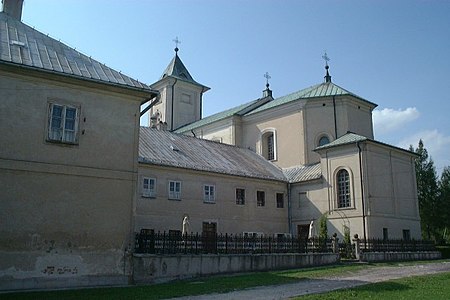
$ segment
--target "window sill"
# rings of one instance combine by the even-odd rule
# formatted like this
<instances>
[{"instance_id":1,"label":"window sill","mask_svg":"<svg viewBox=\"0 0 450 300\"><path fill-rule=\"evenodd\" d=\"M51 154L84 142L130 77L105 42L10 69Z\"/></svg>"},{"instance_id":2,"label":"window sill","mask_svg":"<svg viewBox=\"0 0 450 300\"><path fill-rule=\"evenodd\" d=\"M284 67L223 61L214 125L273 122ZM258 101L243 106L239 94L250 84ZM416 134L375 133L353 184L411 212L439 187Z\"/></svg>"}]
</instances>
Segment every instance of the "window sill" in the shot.
<instances>
[{"instance_id":1,"label":"window sill","mask_svg":"<svg viewBox=\"0 0 450 300\"><path fill-rule=\"evenodd\" d=\"M175 201L181 201L181 198L168 198L168 200Z\"/></svg>"},{"instance_id":2,"label":"window sill","mask_svg":"<svg viewBox=\"0 0 450 300\"><path fill-rule=\"evenodd\" d=\"M156 197L156 195L143 195L140 197L144 198L149 199L155 199Z\"/></svg>"},{"instance_id":3,"label":"window sill","mask_svg":"<svg viewBox=\"0 0 450 300\"><path fill-rule=\"evenodd\" d=\"M64 146L78 146L79 144L78 140L77 142L71 142L55 140L47 139L46 140L47 143L52 144Z\"/></svg>"},{"instance_id":4,"label":"window sill","mask_svg":"<svg viewBox=\"0 0 450 300\"><path fill-rule=\"evenodd\" d=\"M216 204L216 202L214 201L203 201L203 203L208 204Z\"/></svg>"}]
</instances>

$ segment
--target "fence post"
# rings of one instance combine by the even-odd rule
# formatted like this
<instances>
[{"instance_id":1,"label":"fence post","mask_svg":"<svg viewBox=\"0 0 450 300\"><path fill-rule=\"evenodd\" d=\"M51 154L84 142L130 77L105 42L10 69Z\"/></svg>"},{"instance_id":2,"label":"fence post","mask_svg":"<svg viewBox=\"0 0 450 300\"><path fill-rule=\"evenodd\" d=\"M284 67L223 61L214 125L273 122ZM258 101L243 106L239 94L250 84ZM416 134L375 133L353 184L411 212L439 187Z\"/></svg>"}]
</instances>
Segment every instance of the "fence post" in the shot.
<instances>
[{"instance_id":1,"label":"fence post","mask_svg":"<svg viewBox=\"0 0 450 300\"><path fill-rule=\"evenodd\" d=\"M355 245L355 256L357 260L360 260L361 256L360 258L361 251L360 246L360 239L358 238L358 234L355 234L354 237L353 241Z\"/></svg>"}]
</instances>

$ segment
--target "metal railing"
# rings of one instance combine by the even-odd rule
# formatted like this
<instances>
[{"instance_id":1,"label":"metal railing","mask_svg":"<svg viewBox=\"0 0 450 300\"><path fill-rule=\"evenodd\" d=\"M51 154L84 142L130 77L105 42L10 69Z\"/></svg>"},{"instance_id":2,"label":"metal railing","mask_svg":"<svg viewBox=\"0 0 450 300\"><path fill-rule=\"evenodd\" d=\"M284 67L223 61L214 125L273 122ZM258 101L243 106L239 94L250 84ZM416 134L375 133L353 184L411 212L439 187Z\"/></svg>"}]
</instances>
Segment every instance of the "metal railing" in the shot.
<instances>
[{"instance_id":1,"label":"metal railing","mask_svg":"<svg viewBox=\"0 0 450 300\"><path fill-rule=\"evenodd\" d=\"M144 231L135 235L135 253L168 254L204 254L208 253L217 254L258 254L281 253L289 253L332 252L332 239L323 240L318 238L312 238L307 240L303 239L288 237L270 236L266 235L260 236L245 236L241 234L204 234L194 233L182 235L180 234L172 234L165 232L150 233Z\"/></svg>"},{"instance_id":2,"label":"metal railing","mask_svg":"<svg viewBox=\"0 0 450 300\"><path fill-rule=\"evenodd\" d=\"M419 240L413 240L415 239L407 240L399 239L395 240L389 239L390 240L378 239L366 239L368 240L360 239L360 245L361 251L366 252L408 252L431 251L436 251L435 245L433 241Z\"/></svg>"}]
</instances>

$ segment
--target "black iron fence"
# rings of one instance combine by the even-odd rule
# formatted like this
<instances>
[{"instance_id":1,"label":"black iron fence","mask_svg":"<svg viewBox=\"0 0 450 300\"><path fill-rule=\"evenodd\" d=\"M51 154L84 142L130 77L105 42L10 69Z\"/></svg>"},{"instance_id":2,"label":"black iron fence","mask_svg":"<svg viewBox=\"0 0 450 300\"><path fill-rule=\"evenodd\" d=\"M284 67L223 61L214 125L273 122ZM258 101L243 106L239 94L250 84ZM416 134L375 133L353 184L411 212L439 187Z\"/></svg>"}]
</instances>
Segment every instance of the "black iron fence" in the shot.
<instances>
[{"instance_id":1,"label":"black iron fence","mask_svg":"<svg viewBox=\"0 0 450 300\"><path fill-rule=\"evenodd\" d=\"M366 239L368 240L360 239L360 247L361 251L366 252L408 252L431 251L436 251L435 245L433 241L419 240L413 240L415 239L408 240L404 240L400 239L396 240L372 239Z\"/></svg>"},{"instance_id":2,"label":"black iron fence","mask_svg":"<svg viewBox=\"0 0 450 300\"><path fill-rule=\"evenodd\" d=\"M318 238L312 238L308 240L283 236L250 236L234 234L202 234L194 233L182 235L163 232L147 232L143 231L135 235L135 252L140 253L163 254L204 254L208 253L221 254L242 254L293 253L324 252L332 252L332 239L323 240Z\"/></svg>"}]
</instances>

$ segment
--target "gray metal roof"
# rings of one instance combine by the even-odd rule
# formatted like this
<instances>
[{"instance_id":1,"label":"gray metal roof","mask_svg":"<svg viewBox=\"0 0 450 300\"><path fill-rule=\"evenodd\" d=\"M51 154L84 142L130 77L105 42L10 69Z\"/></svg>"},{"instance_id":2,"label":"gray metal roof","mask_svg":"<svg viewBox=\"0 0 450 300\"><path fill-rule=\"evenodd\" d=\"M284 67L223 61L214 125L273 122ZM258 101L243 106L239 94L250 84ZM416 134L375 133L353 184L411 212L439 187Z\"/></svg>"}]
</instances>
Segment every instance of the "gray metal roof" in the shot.
<instances>
[{"instance_id":1,"label":"gray metal roof","mask_svg":"<svg viewBox=\"0 0 450 300\"><path fill-rule=\"evenodd\" d=\"M303 165L283 169L283 173L287 178L290 183L296 183L308 181L316 179L320 179L322 176L321 167L320 163L315 163L317 164L307 165L303 166Z\"/></svg>"},{"instance_id":2,"label":"gray metal roof","mask_svg":"<svg viewBox=\"0 0 450 300\"><path fill-rule=\"evenodd\" d=\"M131 78L105 65L46 35L15 19L0 11L0 63L7 63L23 67L33 68L38 70L50 72L58 74L122 87L149 91L153 91L149 86Z\"/></svg>"},{"instance_id":3,"label":"gray metal roof","mask_svg":"<svg viewBox=\"0 0 450 300\"><path fill-rule=\"evenodd\" d=\"M141 127L139 143L139 162L147 164L174 167L224 174L279 181L287 181L281 169L261 156L251 150L211 141L155 129L147 127Z\"/></svg>"}]
</instances>

